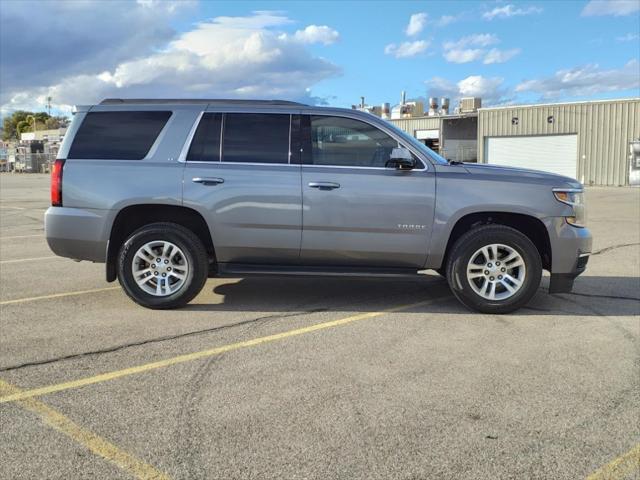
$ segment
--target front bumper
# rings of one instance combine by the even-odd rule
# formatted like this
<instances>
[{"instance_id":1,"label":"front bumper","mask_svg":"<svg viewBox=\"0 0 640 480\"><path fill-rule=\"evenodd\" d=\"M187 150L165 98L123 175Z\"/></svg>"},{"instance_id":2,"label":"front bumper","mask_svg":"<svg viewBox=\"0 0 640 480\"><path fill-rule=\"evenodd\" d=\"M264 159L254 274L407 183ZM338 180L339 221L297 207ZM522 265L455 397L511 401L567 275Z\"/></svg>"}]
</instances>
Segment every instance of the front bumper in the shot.
<instances>
[{"instance_id":1,"label":"front bumper","mask_svg":"<svg viewBox=\"0 0 640 480\"><path fill-rule=\"evenodd\" d=\"M553 294L558 293L568 293L572 291L575 278L585 271L588 261L590 257L590 253L579 254L576 266L575 271L570 273L552 273L550 278L549 293Z\"/></svg>"},{"instance_id":2,"label":"front bumper","mask_svg":"<svg viewBox=\"0 0 640 480\"><path fill-rule=\"evenodd\" d=\"M585 271L592 248L592 235L588 229L575 227L566 223L565 219L556 217L550 220L547 224L552 252L552 263L549 293L569 293L572 289L575 278Z\"/></svg>"}]
</instances>

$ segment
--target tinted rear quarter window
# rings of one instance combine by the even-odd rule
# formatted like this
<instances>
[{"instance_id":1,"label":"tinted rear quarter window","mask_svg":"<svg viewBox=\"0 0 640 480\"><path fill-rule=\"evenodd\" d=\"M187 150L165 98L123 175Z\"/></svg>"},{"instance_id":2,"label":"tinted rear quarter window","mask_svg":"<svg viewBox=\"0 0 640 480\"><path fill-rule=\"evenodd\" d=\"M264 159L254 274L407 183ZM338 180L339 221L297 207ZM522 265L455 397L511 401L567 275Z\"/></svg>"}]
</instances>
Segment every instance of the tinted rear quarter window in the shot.
<instances>
[{"instance_id":1,"label":"tinted rear quarter window","mask_svg":"<svg viewBox=\"0 0 640 480\"><path fill-rule=\"evenodd\" d=\"M227 162L278 163L289 163L289 144L290 114L237 114L225 114L223 140L223 161Z\"/></svg>"},{"instance_id":2,"label":"tinted rear quarter window","mask_svg":"<svg viewBox=\"0 0 640 480\"><path fill-rule=\"evenodd\" d=\"M222 117L222 113L205 113L202 117L193 138L187 157L187 161L197 161L216 162L220 160L220 141Z\"/></svg>"},{"instance_id":3,"label":"tinted rear quarter window","mask_svg":"<svg viewBox=\"0 0 640 480\"><path fill-rule=\"evenodd\" d=\"M76 134L69 152L68 158L73 159L139 160L144 158L147 154L171 115L171 111L119 111L117 112L91 112L87 113L81 126Z\"/></svg>"}]
</instances>

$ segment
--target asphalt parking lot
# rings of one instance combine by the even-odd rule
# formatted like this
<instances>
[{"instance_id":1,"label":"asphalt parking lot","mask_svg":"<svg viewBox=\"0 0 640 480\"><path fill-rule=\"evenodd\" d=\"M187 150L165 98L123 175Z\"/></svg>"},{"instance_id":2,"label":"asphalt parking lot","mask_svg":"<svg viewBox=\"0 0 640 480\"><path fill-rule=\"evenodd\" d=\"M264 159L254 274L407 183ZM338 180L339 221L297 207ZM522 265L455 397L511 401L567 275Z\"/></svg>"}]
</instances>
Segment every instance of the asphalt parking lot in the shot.
<instances>
[{"instance_id":1,"label":"asphalt parking lot","mask_svg":"<svg viewBox=\"0 0 640 480\"><path fill-rule=\"evenodd\" d=\"M594 253L586 273L576 281L574 294L549 296L545 291L548 280L528 308L509 316L471 314L452 298L444 281L435 275L414 281L292 278L211 279L192 305L180 311L149 311L135 305L115 285L104 282L104 266L54 257L43 238L43 214L48 205L48 176L1 174L0 185L0 479L36 478L313 479L623 479L640 477L640 189L591 187L587 192L590 227L594 235Z\"/></svg>"}]
</instances>

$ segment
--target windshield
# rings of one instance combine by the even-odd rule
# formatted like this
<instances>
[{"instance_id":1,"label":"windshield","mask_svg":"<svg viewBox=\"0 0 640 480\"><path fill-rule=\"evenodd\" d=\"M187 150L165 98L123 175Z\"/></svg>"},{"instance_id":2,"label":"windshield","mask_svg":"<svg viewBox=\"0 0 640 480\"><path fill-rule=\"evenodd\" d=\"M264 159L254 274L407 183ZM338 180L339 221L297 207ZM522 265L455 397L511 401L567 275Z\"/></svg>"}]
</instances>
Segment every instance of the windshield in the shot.
<instances>
[{"instance_id":1,"label":"windshield","mask_svg":"<svg viewBox=\"0 0 640 480\"><path fill-rule=\"evenodd\" d=\"M409 142L415 147L424 153L436 163L444 164L448 164L448 161L437 153L432 150L415 138L399 128L390 122L387 122L388 125L402 136L402 138L407 140Z\"/></svg>"}]
</instances>

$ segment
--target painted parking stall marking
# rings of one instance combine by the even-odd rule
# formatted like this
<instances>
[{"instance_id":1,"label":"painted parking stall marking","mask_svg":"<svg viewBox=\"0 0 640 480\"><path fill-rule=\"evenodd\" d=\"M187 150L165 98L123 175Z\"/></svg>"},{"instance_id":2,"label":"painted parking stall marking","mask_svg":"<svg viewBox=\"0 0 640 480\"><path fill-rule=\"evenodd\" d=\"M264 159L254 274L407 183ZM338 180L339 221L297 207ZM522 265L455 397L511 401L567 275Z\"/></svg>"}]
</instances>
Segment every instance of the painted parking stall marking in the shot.
<instances>
[{"instance_id":1,"label":"painted parking stall marking","mask_svg":"<svg viewBox=\"0 0 640 480\"><path fill-rule=\"evenodd\" d=\"M75 442L97 455L114 464L134 477L143 480L166 480L170 478L162 472L118 447L104 438L80 426L61 413L38 400L31 398L16 401L16 404L28 411L37 415L43 423L63 434ZM0 391L3 395L20 393L21 389L0 380Z\"/></svg>"},{"instance_id":2,"label":"painted parking stall marking","mask_svg":"<svg viewBox=\"0 0 640 480\"><path fill-rule=\"evenodd\" d=\"M228 352L265 344L305 334L336 327L363 320L379 317L389 313L402 311L431 304L452 297L446 296L378 311L359 314L336 320L330 321L266 336L183 355L119 370L66 382L13 393L0 397L0 403L5 403L17 401L62 391L79 388L153 370L213 356Z\"/></svg>"}]
</instances>

